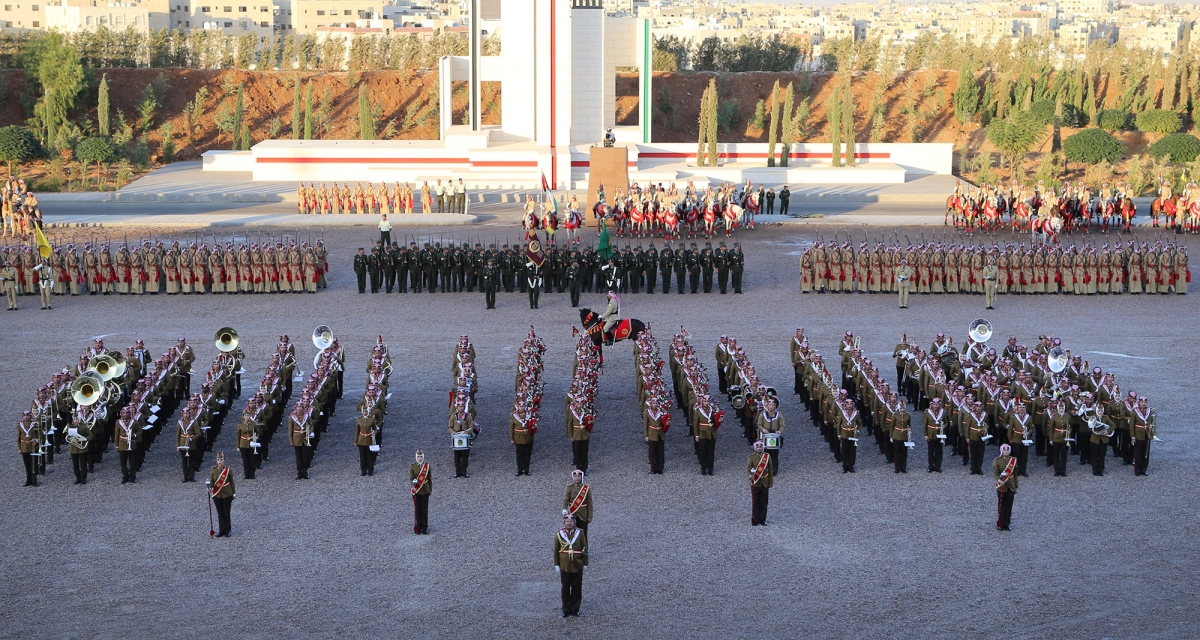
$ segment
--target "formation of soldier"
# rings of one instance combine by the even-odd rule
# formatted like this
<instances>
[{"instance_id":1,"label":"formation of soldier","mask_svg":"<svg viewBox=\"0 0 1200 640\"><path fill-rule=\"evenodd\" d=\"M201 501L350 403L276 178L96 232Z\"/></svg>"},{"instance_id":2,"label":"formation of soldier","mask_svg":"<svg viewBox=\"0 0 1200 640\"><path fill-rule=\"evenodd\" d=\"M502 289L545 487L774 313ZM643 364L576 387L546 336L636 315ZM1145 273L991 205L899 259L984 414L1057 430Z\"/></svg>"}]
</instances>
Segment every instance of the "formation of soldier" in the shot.
<instances>
[{"instance_id":1,"label":"formation of soldier","mask_svg":"<svg viewBox=\"0 0 1200 640\"><path fill-rule=\"evenodd\" d=\"M658 345L649 327L634 340L635 385L641 409L643 428L643 436L648 446L648 457L651 474L663 475L665 460L665 439L670 427L671 411L672 404L661 372L664 362L660 356ZM689 406L681 403L681 407Z\"/></svg>"},{"instance_id":2,"label":"formation of soldier","mask_svg":"<svg viewBox=\"0 0 1200 640\"><path fill-rule=\"evenodd\" d=\"M510 427L510 442L515 446L516 458L516 476L524 475L528 476L533 445L540 416L540 406L545 384L540 377L544 369L543 358L546 348L544 342L537 336L532 327L518 354L517 369L514 382L515 395L512 412L509 419Z\"/></svg>"},{"instance_id":3,"label":"formation of soldier","mask_svg":"<svg viewBox=\"0 0 1200 640\"><path fill-rule=\"evenodd\" d=\"M311 372L288 420L289 440L294 452L297 472L296 480L309 479L309 470L322 436L327 429L330 418L335 414L337 401L343 396L343 373L345 362L345 353L335 337L331 345L319 353L315 365L315 370Z\"/></svg>"},{"instance_id":4,"label":"formation of soldier","mask_svg":"<svg viewBox=\"0 0 1200 640\"><path fill-rule=\"evenodd\" d=\"M465 213L467 209L467 193L463 181L460 177L456 180L436 180L434 186L425 181L416 189L407 182L402 184L398 181L391 187L384 183L375 184L358 182L352 190L347 182L339 187L336 182L331 186L299 183L297 190L298 213L306 214L412 214L419 200L421 213L442 213Z\"/></svg>"},{"instance_id":5,"label":"formation of soldier","mask_svg":"<svg viewBox=\"0 0 1200 640\"><path fill-rule=\"evenodd\" d=\"M977 229L994 232L1007 224L1014 230L1059 233L1096 225L1106 231L1120 227L1124 231L1131 231L1131 222L1138 212L1133 200L1135 194L1129 183L1102 183L1098 190L1082 182L1064 182L1056 189L1040 181L1030 189L1014 180L1008 185L999 184L972 186L957 181L953 195L947 199L944 223L948 225L953 217L953 225L968 232ZM1152 209L1154 226L1158 226L1158 212Z\"/></svg>"},{"instance_id":6,"label":"formation of soldier","mask_svg":"<svg viewBox=\"0 0 1200 640\"><path fill-rule=\"evenodd\" d=\"M598 394L598 383L601 364L601 352L588 335L581 334L577 342L572 372L572 379L565 398L565 412L566 434L572 445L572 468L586 473L588 469L589 440L596 421L595 401Z\"/></svg>"},{"instance_id":7,"label":"formation of soldier","mask_svg":"<svg viewBox=\"0 0 1200 640\"><path fill-rule=\"evenodd\" d=\"M292 394L296 362L295 348L287 335L282 335L278 344L271 356L257 391L249 399L237 427L236 447L242 458L244 479L255 479L256 473L269 458L271 441L287 415L286 408Z\"/></svg>"},{"instance_id":8,"label":"formation of soldier","mask_svg":"<svg viewBox=\"0 0 1200 640\"><path fill-rule=\"evenodd\" d=\"M0 233L6 236L14 236L20 238L26 238L33 233L35 226L40 226L42 216L36 195L28 190L23 179L10 176L0 187Z\"/></svg>"},{"instance_id":9,"label":"formation of soldier","mask_svg":"<svg viewBox=\"0 0 1200 640\"><path fill-rule=\"evenodd\" d=\"M929 242L905 245L877 243L872 249L863 241L856 250L849 242L817 242L800 255L800 292L987 293L988 284L994 284L997 294L1033 294L1072 293L1076 294L1163 293L1186 294L1190 277L1186 246L1159 242L1132 242L1101 245L1075 245L978 244ZM989 264L997 268L994 274L987 273Z\"/></svg>"},{"instance_id":10,"label":"formation of soldier","mask_svg":"<svg viewBox=\"0 0 1200 640\"><path fill-rule=\"evenodd\" d=\"M415 241L404 247L396 243L386 246L379 241L369 254L362 247L354 257L353 267L361 293L393 292L482 292L490 296L499 291L528 293L531 281L540 282L541 292L571 293L573 306L578 306L578 294L596 291L671 293L673 279L676 293L711 293L715 289L724 295L731 286L734 293L742 293L745 257L738 242L729 247L722 240L715 249L707 241L702 249L695 242L675 248L668 241L660 252L652 240L647 248L626 246L621 249L613 248L608 259L590 247L581 248L547 247L541 266L532 266L523 245L505 243L498 249L492 243L485 249L482 244L427 242L420 248Z\"/></svg>"},{"instance_id":11,"label":"formation of soldier","mask_svg":"<svg viewBox=\"0 0 1200 640\"><path fill-rule=\"evenodd\" d=\"M392 365L389 352L380 335L366 366L367 383L362 397L357 406L358 415L355 421L355 429L354 440L359 452L360 476L373 476L376 462L382 443L384 417L387 413L387 403L390 398L388 388Z\"/></svg>"},{"instance_id":12,"label":"formation of soldier","mask_svg":"<svg viewBox=\"0 0 1200 640\"><path fill-rule=\"evenodd\" d=\"M755 216L766 202L766 213L774 213L775 192L753 184L749 179L743 187L730 183L725 183L715 188L709 184L702 194L690 180L682 195L673 182L668 188L651 183L644 189L635 182L630 185L628 195L618 186L611 203L602 184L598 188L593 213L598 219L606 222L611 220L617 237L628 236L641 238L662 237L668 240L699 237L710 239L722 232L729 239L739 227L755 229ZM526 229L538 229L539 221L533 208L533 200L528 198L523 223ZM580 220L577 200L573 197L570 205L563 205L568 212L568 222ZM545 205L540 228L551 229L547 222L547 212L555 227L557 222L552 205ZM780 195L782 214L787 215L790 193L785 186Z\"/></svg>"},{"instance_id":13,"label":"formation of soldier","mask_svg":"<svg viewBox=\"0 0 1200 640\"><path fill-rule=\"evenodd\" d=\"M109 243L52 245L52 254L44 259L26 245L0 247L0 263L15 268L17 295L32 295L44 288L38 278L47 279L54 295L119 295L168 294L314 292L327 287L328 253L322 241L304 242L247 243L215 242L211 249L207 242L192 242L184 246L177 240L167 244L162 240L152 243L148 239L140 244L121 242L110 248ZM44 275L39 265L49 266Z\"/></svg>"},{"instance_id":14,"label":"formation of soldier","mask_svg":"<svg viewBox=\"0 0 1200 640\"><path fill-rule=\"evenodd\" d=\"M27 486L37 486L37 474L42 474L64 445L68 445L76 484L86 484L88 476L113 444L118 453L123 483L134 482L149 449L180 404L193 413L221 420L224 404L237 387L231 382L238 364L220 357L214 362L200 393L191 394L191 369L195 354L183 339L155 361L140 339L123 353L124 371L106 369L102 376L96 366L113 366L115 360L100 364L97 356L114 356L98 338L75 366L54 374L52 381L38 389L30 409L23 414L18 427L18 448L25 462ZM91 377L94 386L89 393L99 398L82 404L76 401L73 383L82 376ZM212 442L200 430L195 437L204 437L202 451Z\"/></svg>"},{"instance_id":15,"label":"formation of soldier","mask_svg":"<svg viewBox=\"0 0 1200 640\"><path fill-rule=\"evenodd\" d=\"M481 432L475 421L476 410L475 395L478 389L477 373L474 366L475 350L467 335L462 335L456 345L452 360L452 373L454 385L449 394L449 409L448 430L452 438L452 446L454 457L455 473L454 477L469 477L468 469L471 441Z\"/></svg>"},{"instance_id":16,"label":"formation of soldier","mask_svg":"<svg viewBox=\"0 0 1200 640\"><path fill-rule=\"evenodd\" d=\"M683 409L700 467L701 475L714 475L716 437L725 415L710 395L707 372L695 354L687 332L682 329L672 337L669 361L677 406ZM718 357L718 369L722 362Z\"/></svg>"}]
</instances>

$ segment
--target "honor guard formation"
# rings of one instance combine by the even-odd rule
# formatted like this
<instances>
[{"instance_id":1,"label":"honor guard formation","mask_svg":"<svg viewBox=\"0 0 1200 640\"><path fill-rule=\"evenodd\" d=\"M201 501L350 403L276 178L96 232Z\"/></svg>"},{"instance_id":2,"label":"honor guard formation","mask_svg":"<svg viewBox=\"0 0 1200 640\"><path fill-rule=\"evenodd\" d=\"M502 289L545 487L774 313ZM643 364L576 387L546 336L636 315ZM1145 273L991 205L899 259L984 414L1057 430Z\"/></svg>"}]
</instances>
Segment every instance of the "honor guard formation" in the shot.
<instances>
[{"instance_id":1,"label":"honor guard formation","mask_svg":"<svg viewBox=\"0 0 1200 640\"><path fill-rule=\"evenodd\" d=\"M964 186L957 182L954 194L947 199L944 222L966 231L995 231L1007 226L1017 231L1030 231L1052 237L1077 230L1120 231L1130 232L1138 210L1133 198L1138 195L1128 183L1102 184L1097 191L1082 182L1062 184L1059 192L1040 181L1029 191L1014 180L1007 188L1000 185ZM1181 194L1175 194L1169 180L1160 179L1158 195L1150 205L1152 228L1158 228L1162 217L1164 227L1179 233L1200 233L1200 188L1193 182L1188 183Z\"/></svg>"},{"instance_id":2,"label":"honor guard formation","mask_svg":"<svg viewBox=\"0 0 1200 640\"><path fill-rule=\"evenodd\" d=\"M716 188L710 185L701 194L690 180L682 196L673 182L668 188L651 183L644 189L633 181L627 195L619 186L611 203L602 184L598 187L592 213L603 225L612 222L616 237L627 236L641 238L661 237L670 240L700 237L711 239L722 233L729 239L739 227L755 230L755 216L760 213L773 215L776 196L773 188L765 189L748 180L741 190L734 183L726 183ZM556 210L561 207L553 202L543 205L543 215L539 221L532 196L527 196L523 225L528 230L543 228L552 237L557 224ZM577 228L581 219L578 202L573 196L569 205L563 205L568 211L567 222ZM779 194L782 215L787 215L790 192L785 186Z\"/></svg>"},{"instance_id":3,"label":"honor guard formation","mask_svg":"<svg viewBox=\"0 0 1200 640\"><path fill-rule=\"evenodd\" d=\"M335 182L330 189L323 182L318 188L312 182L307 186L300 182L297 188L298 214L414 214L415 199L419 193L421 214L435 213L435 201L437 213L467 213L467 193L461 178L455 180L437 180L432 186L426 181L416 190L406 182L402 184L397 182L391 187L383 183L377 185L357 183L353 190L344 182L340 188Z\"/></svg>"},{"instance_id":4,"label":"honor guard formation","mask_svg":"<svg viewBox=\"0 0 1200 640\"><path fill-rule=\"evenodd\" d=\"M25 238L32 234L35 227L41 227L42 215L36 195L27 189L25 181L11 176L0 187L0 233L6 236L15 236L19 238Z\"/></svg>"},{"instance_id":5,"label":"honor guard formation","mask_svg":"<svg viewBox=\"0 0 1200 640\"><path fill-rule=\"evenodd\" d=\"M979 244L928 242L906 245L877 243L870 249L864 240L856 250L849 241L840 244L836 241L815 243L800 256L800 292L813 292L899 292L901 306L906 306L909 293L963 293L986 294L990 308L996 294L1054 294L1187 293L1190 273L1186 246L1159 242L1104 243L1099 249L1092 245L1011 244Z\"/></svg>"},{"instance_id":6,"label":"honor guard formation","mask_svg":"<svg viewBox=\"0 0 1200 640\"><path fill-rule=\"evenodd\" d=\"M383 236L368 254L364 246L353 258L353 270L357 279L359 293L370 293L472 292L479 291L485 294L489 309L493 306L496 291L532 293L534 288L548 294L570 292L573 307L582 293L613 290L622 293L655 293L661 275L661 293L671 293L674 278L676 293L712 293L714 288L724 295L731 285L733 293L742 294L745 256L739 243L735 242L729 247L721 240L714 249L711 242L687 244L681 241L674 249L668 240L660 251L652 240L647 247L612 247L607 253L591 248L547 246L540 265L532 260L526 245L504 243L498 250L493 242L485 249L481 242L425 241L421 247L414 239L407 248Z\"/></svg>"},{"instance_id":7,"label":"honor guard formation","mask_svg":"<svg viewBox=\"0 0 1200 640\"><path fill-rule=\"evenodd\" d=\"M139 243L113 243L114 251L109 242L50 245L50 257L42 258L30 245L0 246L0 286L9 294L9 309L17 309L17 296L42 293L42 308L50 308L50 295L156 295L161 292L168 294L314 292L327 287L328 254L322 240L313 243L279 239L274 243L218 242L193 241L183 246L180 241L144 240Z\"/></svg>"}]
</instances>

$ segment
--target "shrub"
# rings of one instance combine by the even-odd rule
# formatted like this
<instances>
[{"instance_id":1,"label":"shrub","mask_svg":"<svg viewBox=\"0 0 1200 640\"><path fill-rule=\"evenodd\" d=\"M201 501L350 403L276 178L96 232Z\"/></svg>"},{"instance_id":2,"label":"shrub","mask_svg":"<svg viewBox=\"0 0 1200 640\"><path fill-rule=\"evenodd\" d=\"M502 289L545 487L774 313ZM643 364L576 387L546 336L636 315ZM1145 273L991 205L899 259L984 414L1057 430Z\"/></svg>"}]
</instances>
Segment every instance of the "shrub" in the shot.
<instances>
[{"instance_id":1,"label":"shrub","mask_svg":"<svg viewBox=\"0 0 1200 640\"><path fill-rule=\"evenodd\" d=\"M719 126L725 131L729 131L736 123L739 113L739 106L737 98L731 98L721 102L719 108L717 119Z\"/></svg>"},{"instance_id":2,"label":"shrub","mask_svg":"<svg viewBox=\"0 0 1200 640\"><path fill-rule=\"evenodd\" d=\"M1096 128L1091 128L1079 132L1067 138L1063 143L1064 155L1068 161L1089 164L1094 164L1104 160L1112 164L1118 163L1125 152L1125 145L1106 131Z\"/></svg>"},{"instance_id":3,"label":"shrub","mask_svg":"<svg viewBox=\"0 0 1200 640\"><path fill-rule=\"evenodd\" d=\"M1061 126L1077 129L1081 129L1089 125L1089 117L1087 113L1071 104L1063 104Z\"/></svg>"},{"instance_id":4,"label":"shrub","mask_svg":"<svg viewBox=\"0 0 1200 640\"><path fill-rule=\"evenodd\" d=\"M1097 127L1106 131L1113 131L1128 130L1132 128L1132 117L1129 112L1121 109L1107 109L1100 112L1097 117L1096 122Z\"/></svg>"},{"instance_id":5,"label":"shrub","mask_svg":"<svg viewBox=\"0 0 1200 640\"><path fill-rule=\"evenodd\" d=\"M1182 119L1177 112L1166 109L1153 109L1141 113L1136 116L1136 126L1139 131L1163 135L1174 134L1182 128Z\"/></svg>"},{"instance_id":6,"label":"shrub","mask_svg":"<svg viewBox=\"0 0 1200 640\"><path fill-rule=\"evenodd\" d=\"M27 128L14 125L0 128L0 160L8 164L9 173L11 174L14 164L27 161L34 158L37 152L38 146L34 136Z\"/></svg>"},{"instance_id":7,"label":"shrub","mask_svg":"<svg viewBox=\"0 0 1200 640\"><path fill-rule=\"evenodd\" d=\"M1200 140L1193 135L1189 134L1176 133L1164 137L1150 146L1148 150L1149 155L1157 159L1169 158L1170 161L1177 163L1190 163L1200 155Z\"/></svg>"},{"instance_id":8,"label":"shrub","mask_svg":"<svg viewBox=\"0 0 1200 640\"><path fill-rule=\"evenodd\" d=\"M1043 126L1052 123L1056 108L1056 103L1052 100L1040 100L1034 102L1031 106L1030 111L1031 115L1035 121Z\"/></svg>"}]
</instances>

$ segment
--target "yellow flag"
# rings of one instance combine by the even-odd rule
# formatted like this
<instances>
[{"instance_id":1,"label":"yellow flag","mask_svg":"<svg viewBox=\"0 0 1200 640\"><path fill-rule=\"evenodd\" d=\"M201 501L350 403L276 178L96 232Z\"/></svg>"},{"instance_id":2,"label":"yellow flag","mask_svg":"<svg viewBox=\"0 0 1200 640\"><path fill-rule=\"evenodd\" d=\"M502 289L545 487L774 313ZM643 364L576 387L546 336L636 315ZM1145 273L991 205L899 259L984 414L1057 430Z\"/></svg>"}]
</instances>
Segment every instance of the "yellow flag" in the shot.
<instances>
[{"instance_id":1,"label":"yellow flag","mask_svg":"<svg viewBox=\"0 0 1200 640\"><path fill-rule=\"evenodd\" d=\"M43 233L40 225L35 224L35 233L38 253L44 258L49 258L52 252L52 249L45 236Z\"/></svg>"}]
</instances>

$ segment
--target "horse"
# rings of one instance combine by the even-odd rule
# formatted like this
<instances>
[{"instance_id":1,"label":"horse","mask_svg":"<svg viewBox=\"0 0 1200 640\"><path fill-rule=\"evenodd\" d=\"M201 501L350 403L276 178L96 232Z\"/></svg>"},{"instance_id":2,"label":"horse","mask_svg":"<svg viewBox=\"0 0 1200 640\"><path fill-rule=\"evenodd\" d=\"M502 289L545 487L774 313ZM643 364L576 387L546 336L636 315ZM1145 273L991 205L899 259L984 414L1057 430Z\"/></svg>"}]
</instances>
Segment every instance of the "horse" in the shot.
<instances>
[{"instance_id":1,"label":"horse","mask_svg":"<svg viewBox=\"0 0 1200 640\"><path fill-rule=\"evenodd\" d=\"M1165 215L1169 219L1174 218L1177 212L1179 195L1173 193L1169 199L1164 200L1161 196L1152 201L1150 211L1152 219L1152 227L1159 227L1159 214Z\"/></svg>"},{"instance_id":2,"label":"horse","mask_svg":"<svg viewBox=\"0 0 1200 640\"><path fill-rule=\"evenodd\" d=\"M1131 230L1131 222L1137 213L1137 208L1132 198L1122 198L1119 209L1122 221L1122 230L1127 232Z\"/></svg>"},{"instance_id":3,"label":"horse","mask_svg":"<svg viewBox=\"0 0 1200 640\"><path fill-rule=\"evenodd\" d=\"M629 339L636 340L646 329L646 325L638 319L626 318L619 320L612 331L607 333L603 331L604 322L599 314L585 307L579 309L580 319L586 333L591 339L600 352L600 363L603 367L603 346L606 341L611 340L617 342Z\"/></svg>"}]
</instances>

